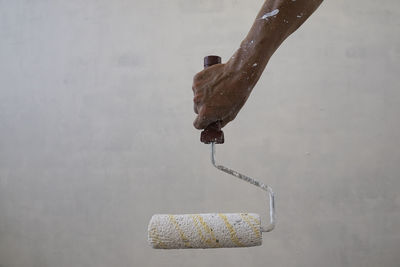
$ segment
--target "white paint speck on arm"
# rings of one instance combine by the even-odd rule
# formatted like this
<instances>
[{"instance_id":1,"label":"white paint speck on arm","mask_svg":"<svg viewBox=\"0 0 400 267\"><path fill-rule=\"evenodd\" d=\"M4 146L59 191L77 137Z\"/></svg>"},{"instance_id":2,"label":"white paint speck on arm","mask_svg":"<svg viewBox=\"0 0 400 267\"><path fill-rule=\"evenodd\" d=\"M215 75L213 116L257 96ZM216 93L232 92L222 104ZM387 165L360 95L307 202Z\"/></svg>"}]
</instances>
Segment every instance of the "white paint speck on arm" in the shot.
<instances>
[{"instance_id":1,"label":"white paint speck on arm","mask_svg":"<svg viewBox=\"0 0 400 267\"><path fill-rule=\"evenodd\" d=\"M263 15L261 18L262 19L268 20L269 17L272 17L278 14L279 13L279 9L276 9Z\"/></svg>"},{"instance_id":2,"label":"white paint speck on arm","mask_svg":"<svg viewBox=\"0 0 400 267\"><path fill-rule=\"evenodd\" d=\"M255 63L251 66L255 67L259 64Z\"/></svg>"}]
</instances>

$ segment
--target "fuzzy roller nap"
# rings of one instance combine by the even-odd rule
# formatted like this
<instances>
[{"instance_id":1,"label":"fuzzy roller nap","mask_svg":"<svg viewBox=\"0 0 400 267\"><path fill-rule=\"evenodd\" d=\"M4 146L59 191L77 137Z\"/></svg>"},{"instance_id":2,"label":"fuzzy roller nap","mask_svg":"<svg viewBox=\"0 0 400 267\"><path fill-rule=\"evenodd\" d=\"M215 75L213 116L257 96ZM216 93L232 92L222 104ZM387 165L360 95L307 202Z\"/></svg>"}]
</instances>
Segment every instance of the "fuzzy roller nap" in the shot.
<instances>
[{"instance_id":1,"label":"fuzzy roller nap","mask_svg":"<svg viewBox=\"0 0 400 267\"><path fill-rule=\"evenodd\" d=\"M166 214L155 214L151 219L148 228L148 239L151 246L157 249L207 248L216 248L247 247L260 246L262 243L262 232L268 232L273 230L275 226L275 216L274 193L270 187L252 178L216 163L215 156L215 144L220 144L224 143L224 136L221 130L221 122L215 122L207 127L201 134L201 142L211 145L211 161L214 167L222 171L254 185L262 189L267 192L269 199L269 211L270 223L265 227L261 226L260 215L252 213L219 213L197 214L172 215ZM222 62L219 56L210 56L205 58L204 65L206 67Z\"/></svg>"},{"instance_id":2,"label":"fuzzy roller nap","mask_svg":"<svg viewBox=\"0 0 400 267\"><path fill-rule=\"evenodd\" d=\"M258 246L262 244L262 240L260 218L259 214L247 213L229 213L223 214L212 213L210 214L196 214L174 215L161 214L153 215L150 221L148 231L148 235L149 242L153 248L170 249L197 248L210 248L247 247Z\"/></svg>"}]
</instances>

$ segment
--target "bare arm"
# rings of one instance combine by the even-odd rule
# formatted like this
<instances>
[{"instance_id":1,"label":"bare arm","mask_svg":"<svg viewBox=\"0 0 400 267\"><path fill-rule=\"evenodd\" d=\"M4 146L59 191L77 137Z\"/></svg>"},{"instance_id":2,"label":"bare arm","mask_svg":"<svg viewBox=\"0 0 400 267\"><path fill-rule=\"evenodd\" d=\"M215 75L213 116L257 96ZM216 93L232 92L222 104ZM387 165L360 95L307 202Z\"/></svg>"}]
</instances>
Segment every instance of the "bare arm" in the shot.
<instances>
[{"instance_id":1,"label":"bare arm","mask_svg":"<svg viewBox=\"0 0 400 267\"><path fill-rule=\"evenodd\" d=\"M248 34L241 44L239 48L229 60L226 64L221 64L215 65L204 70L195 75L192 88L194 93L194 109L197 116L194 122L194 126L198 129L203 129L213 122L220 120L223 126L234 119L246 101L255 85L259 79L270 58L285 39L302 25L312 13L316 10L323 0L266 0L255 20Z\"/></svg>"}]
</instances>

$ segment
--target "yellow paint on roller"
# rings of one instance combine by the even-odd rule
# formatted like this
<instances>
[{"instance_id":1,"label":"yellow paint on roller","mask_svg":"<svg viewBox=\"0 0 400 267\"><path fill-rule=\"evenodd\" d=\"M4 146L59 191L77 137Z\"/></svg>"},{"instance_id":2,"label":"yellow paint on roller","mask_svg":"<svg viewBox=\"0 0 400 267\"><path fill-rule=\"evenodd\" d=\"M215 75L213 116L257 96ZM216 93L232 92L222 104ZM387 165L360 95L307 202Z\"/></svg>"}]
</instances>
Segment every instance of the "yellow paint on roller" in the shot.
<instances>
[{"instance_id":1,"label":"yellow paint on roller","mask_svg":"<svg viewBox=\"0 0 400 267\"><path fill-rule=\"evenodd\" d=\"M174 216L172 215L168 215L168 216L170 220L175 226L180 235L181 238L186 247L188 248L192 247L188 239L185 235L181 228L180 229L179 225L176 220Z\"/></svg>"},{"instance_id":2,"label":"yellow paint on roller","mask_svg":"<svg viewBox=\"0 0 400 267\"><path fill-rule=\"evenodd\" d=\"M220 245L217 241L215 235L213 231L204 221L202 216L201 215L197 215L197 217L199 221L202 225L205 230L209 233L212 239L215 243L216 247L220 247Z\"/></svg>"},{"instance_id":3,"label":"yellow paint on roller","mask_svg":"<svg viewBox=\"0 0 400 267\"><path fill-rule=\"evenodd\" d=\"M210 242L211 240L210 239L206 239L203 234L201 230L201 228L198 221L197 220L195 216L196 215L190 215L190 216L192 219L197 229L199 235L201 239L204 244L208 244L211 245Z\"/></svg>"},{"instance_id":4,"label":"yellow paint on roller","mask_svg":"<svg viewBox=\"0 0 400 267\"><path fill-rule=\"evenodd\" d=\"M244 245L238 240L236 232L234 228L229 222L227 218L224 214L218 214L224 222L230 233L231 239L234 244L239 247L243 247Z\"/></svg>"},{"instance_id":5,"label":"yellow paint on roller","mask_svg":"<svg viewBox=\"0 0 400 267\"><path fill-rule=\"evenodd\" d=\"M249 218L253 220L260 228L261 224L260 220L259 220L248 214L246 214Z\"/></svg>"},{"instance_id":6,"label":"yellow paint on roller","mask_svg":"<svg viewBox=\"0 0 400 267\"><path fill-rule=\"evenodd\" d=\"M153 227L150 232L150 237L156 242L157 248L167 248L167 247L160 239L159 235L157 231L157 228Z\"/></svg>"},{"instance_id":7,"label":"yellow paint on roller","mask_svg":"<svg viewBox=\"0 0 400 267\"><path fill-rule=\"evenodd\" d=\"M246 220L246 224L247 222L249 226L250 226L257 237L258 238L262 237L261 236L260 230L258 226L258 228L253 225L253 223L251 223L248 217L253 217L251 216L250 215L241 213L240 215L245 222ZM256 225L257 227L257 224Z\"/></svg>"},{"instance_id":8,"label":"yellow paint on roller","mask_svg":"<svg viewBox=\"0 0 400 267\"><path fill-rule=\"evenodd\" d=\"M220 245L217 241L213 231L212 230L203 219L204 218L200 217L202 216L197 214L193 216L200 222L200 223L204 229L206 231L210 234L211 238L212 239L207 239L207 241L206 242L214 247L220 247Z\"/></svg>"}]
</instances>

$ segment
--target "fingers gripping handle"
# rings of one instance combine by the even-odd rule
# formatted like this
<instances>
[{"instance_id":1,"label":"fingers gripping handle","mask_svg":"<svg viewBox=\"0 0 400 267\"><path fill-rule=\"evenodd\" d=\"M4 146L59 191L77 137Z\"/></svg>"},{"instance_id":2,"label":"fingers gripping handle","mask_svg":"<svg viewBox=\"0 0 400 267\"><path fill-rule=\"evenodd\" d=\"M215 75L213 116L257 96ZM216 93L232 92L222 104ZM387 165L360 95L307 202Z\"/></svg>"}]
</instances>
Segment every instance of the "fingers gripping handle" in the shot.
<instances>
[{"instance_id":1,"label":"fingers gripping handle","mask_svg":"<svg viewBox=\"0 0 400 267\"><path fill-rule=\"evenodd\" d=\"M224 134L222 130L221 129L221 121L217 121L209 125L201 132L201 136L200 138L201 142L205 143L206 144L214 143L219 144L223 144L224 142ZM218 56L212 55L210 56L206 56L204 59L204 68L206 68L216 64L220 64L222 59Z\"/></svg>"}]
</instances>

